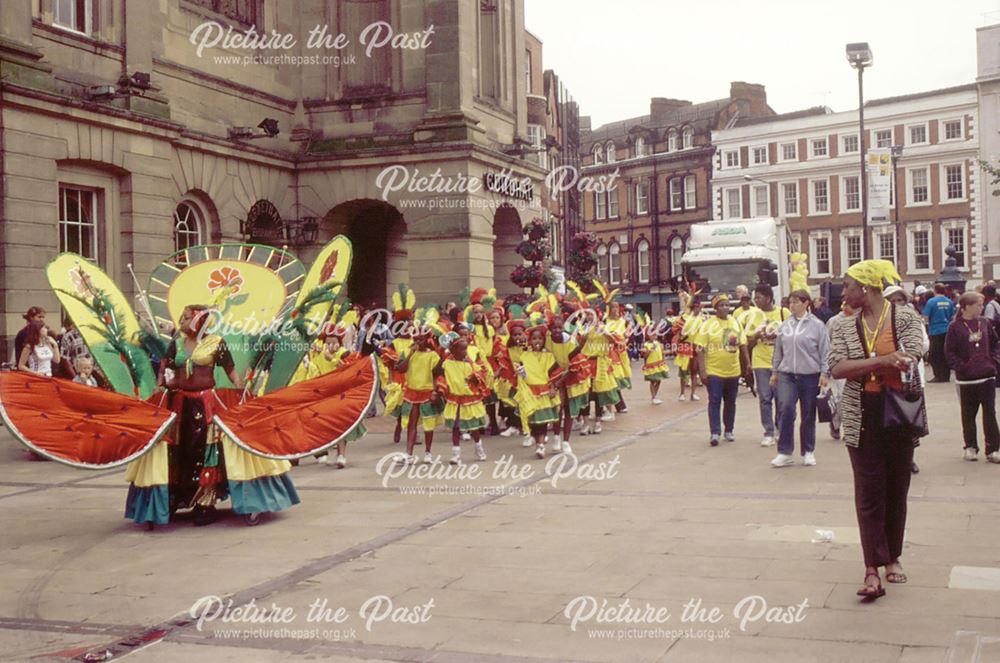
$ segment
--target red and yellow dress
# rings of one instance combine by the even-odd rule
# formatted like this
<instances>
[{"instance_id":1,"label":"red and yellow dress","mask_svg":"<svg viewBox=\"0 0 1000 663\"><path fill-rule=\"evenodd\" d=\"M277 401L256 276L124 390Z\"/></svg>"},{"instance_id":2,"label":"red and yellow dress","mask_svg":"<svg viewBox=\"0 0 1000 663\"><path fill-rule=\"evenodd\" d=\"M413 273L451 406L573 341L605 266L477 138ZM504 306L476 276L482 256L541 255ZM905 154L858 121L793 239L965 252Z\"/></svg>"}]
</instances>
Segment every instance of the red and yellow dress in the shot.
<instances>
[{"instance_id":1,"label":"red and yellow dress","mask_svg":"<svg viewBox=\"0 0 1000 663\"><path fill-rule=\"evenodd\" d=\"M414 406L418 407L419 416L424 431L429 432L434 430L441 421L442 408L433 402L433 397L435 385L434 370L442 360L435 350L414 350L400 359L406 358L405 381L403 387L403 400L401 408L401 415L404 422L408 422Z\"/></svg>"},{"instance_id":2,"label":"red and yellow dress","mask_svg":"<svg viewBox=\"0 0 1000 663\"><path fill-rule=\"evenodd\" d=\"M664 358L663 345L658 340L644 342L643 348L646 354L642 371L645 381L661 381L669 377L669 368Z\"/></svg>"},{"instance_id":3,"label":"red and yellow dress","mask_svg":"<svg viewBox=\"0 0 1000 663\"><path fill-rule=\"evenodd\" d=\"M592 379L591 391L600 406L614 405L620 401L619 386L614 374L613 364L610 354L610 342L608 337L598 332L596 326L589 331L583 347L583 353L589 360Z\"/></svg>"},{"instance_id":4,"label":"red and yellow dress","mask_svg":"<svg viewBox=\"0 0 1000 663\"><path fill-rule=\"evenodd\" d=\"M385 414L392 417L400 417L402 410L405 372L396 370L395 366L400 357L410 352L413 346L413 338L395 338L388 347L383 348L380 354L380 377L384 378L388 377L388 381L382 382L387 385L385 397Z\"/></svg>"},{"instance_id":5,"label":"red and yellow dress","mask_svg":"<svg viewBox=\"0 0 1000 663\"><path fill-rule=\"evenodd\" d=\"M619 389L631 389L631 384L632 371L627 349L627 334L628 328L627 321L621 317L617 319L609 319L605 321L605 331L608 336L613 374Z\"/></svg>"},{"instance_id":6,"label":"red and yellow dress","mask_svg":"<svg viewBox=\"0 0 1000 663\"><path fill-rule=\"evenodd\" d=\"M673 326L673 335L675 339L675 365L681 373L685 374L689 373L691 361L695 355L695 347L689 340L696 336L703 319L702 317L691 313L685 313L675 320Z\"/></svg>"},{"instance_id":7,"label":"red and yellow dress","mask_svg":"<svg viewBox=\"0 0 1000 663\"><path fill-rule=\"evenodd\" d=\"M463 433L484 429L488 423L485 407L483 403L483 394L486 388L486 374L482 367L468 356L464 361L449 357L442 364L443 373L438 379L438 385L445 394L444 421L446 427L451 430L457 426Z\"/></svg>"},{"instance_id":8,"label":"red and yellow dress","mask_svg":"<svg viewBox=\"0 0 1000 663\"><path fill-rule=\"evenodd\" d=\"M564 333L562 341L554 341L550 334L546 343L546 349L552 353L561 369L568 372L568 376L562 387L560 396L565 399L564 403L568 408L571 417L577 417L588 406L591 387L591 377L590 362L576 341L574 335Z\"/></svg>"},{"instance_id":9,"label":"red and yellow dress","mask_svg":"<svg viewBox=\"0 0 1000 663\"><path fill-rule=\"evenodd\" d=\"M559 421L561 401L558 392L554 395L548 394L552 388L552 380L558 378L562 372L553 353L544 350L540 352L527 349L520 354L520 379L517 389L516 396L522 420L531 425L542 425Z\"/></svg>"},{"instance_id":10,"label":"red and yellow dress","mask_svg":"<svg viewBox=\"0 0 1000 663\"><path fill-rule=\"evenodd\" d=\"M515 367L520 361L524 349L518 346L509 346L507 338L497 335L495 343L495 350L493 355L497 364L494 382L494 391L501 402L511 407L517 407L518 403L515 395L519 380Z\"/></svg>"}]
</instances>

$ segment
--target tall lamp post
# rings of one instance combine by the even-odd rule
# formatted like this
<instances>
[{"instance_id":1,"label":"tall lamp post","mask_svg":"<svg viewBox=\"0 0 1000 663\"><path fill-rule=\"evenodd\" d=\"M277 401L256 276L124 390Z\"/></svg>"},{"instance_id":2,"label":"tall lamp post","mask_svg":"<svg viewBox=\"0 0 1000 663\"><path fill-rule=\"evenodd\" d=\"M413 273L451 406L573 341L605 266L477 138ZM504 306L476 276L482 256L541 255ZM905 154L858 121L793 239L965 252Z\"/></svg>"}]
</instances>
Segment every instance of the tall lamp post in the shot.
<instances>
[{"instance_id":1,"label":"tall lamp post","mask_svg":"<svg viewBox=\"0 0 1000 663\"><path fill-rule=\"evenodd\" d=\"M903 151L903 145L891 145L891 158L893 170L893 180L892 184L894 193L894 256L898 271L902 272L902 263L900 255L901 248L900 241L900 236L899 213L901 203L899 199L900 191L898 184L897 167L897 163Z\"/></svg>"},{"instance_id":2,"label":"tall lamp post","mask_svg":"<svg viewBox=\"0 0 1000 663\"><path fill-rule=\"evenodd\" d=\"M865 138L863 103L863 74L865 67L871 66L873 61L872 53L867 42L846 44L846 54L850 65L858 70L859 120L859 146L861 175L862 221L863 241L862 245L863 259L868 259L870 255L869 248L868 219L868 197Z\"/></svg>"}]
</instances>

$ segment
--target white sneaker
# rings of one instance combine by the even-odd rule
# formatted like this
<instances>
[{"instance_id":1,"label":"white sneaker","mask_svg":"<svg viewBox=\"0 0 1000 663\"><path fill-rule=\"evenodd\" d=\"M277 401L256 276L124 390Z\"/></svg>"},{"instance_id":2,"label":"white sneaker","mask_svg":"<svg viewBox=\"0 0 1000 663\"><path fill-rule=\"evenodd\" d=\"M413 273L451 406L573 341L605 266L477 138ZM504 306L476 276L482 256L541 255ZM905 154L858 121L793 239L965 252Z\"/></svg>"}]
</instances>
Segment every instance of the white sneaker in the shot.
<instances>
[{"instance_id":1,"label":"white sneaker","mask_svg":"<svg viewBox=\"0 0 1000 663\"><path fill-rule=\"evenodd\" d=\"M991 463L1000 463L1000 452L996 451L988 454L987 453L986 460Z\"/></svg>"},{"instance_id":2,"label":"white sneaker","mask_svg":"<svg viewBox=\"0 0 1000 663\"><path fill-rule=\"evenodd\" d=\"M582 436L586 436L592 434L592 424L586 423L580 428L579 434Z\"/></svg>"},{"instance_id":3,"label":"white sneaker","mask_svg":"<svg viewBox=\"0 0 1000 663\"><path fill-rule=\"evenodd\" d=\"M699 396L698 395L693 393L691 397L691 400L695 401L699 401L701 400Z\"/></svg>"},{"instance_id":4,"label":"white sneaker","mask_svg":"<svg viewBox=\"0 0 1000 663\"><path fill-rule=\"evenodd\" d=\"M765 435L761 441L760 446L767 447L774 446L775 442L775 438L773 436L769 436Z\"/></svg>"},{"instance_id":5,"label":"white sneaker","mask_svg":"<svg viewBox=\"0 0 1000 663\"><path fill-rule=\"evenodd\" d=\"M456 446L452 446L452 454L448 464L455 465L460 464L461 460L460 455L461 457L460 447Z\"/></svg>"},{"instance_id":6,"label":"white sneaker","mask_svg":"<svg viewBox=\"0 0 1000 663\"><path fill-rule=\"evenodd\" d=\"M478 442L475 446L475 452L477 461L486 461L487 457L486 453L483 447L482 442Z\"/></svg>"},{"instance_id":7,"label":"white sneaker","mask_svg":"<svg viewBox=\"0 0 1000 663\"><path fill-rule=\"evenodd\" d=\"M317 458L316 461L319 464L327 464L329 459L329 455L327 454Z\"/></svg>"},{"instance_id":8,"label":"white sneaker","mask_svg":"<svg viewBox=\"0 0 1000 663\"><path fill-rule=\"evenodd\" d=\"M804 454L802 463L806 466L816 466L816 460L813 452L808 452Z\"/></svg>"},{"instance_id":9,"label":"white sneaker","mask_svg":"<svg viewBox=\"0 0 1000 663\"><path fill-rule=\"evenodd\" d=\"M469 433L462 433L461 436L461 441L471 441L472 437Z\"/></svg>"},{"instance_id":10,"label":"white sneaker","mask_svg":"<svg viewBox=\"0 0 1000 663\"><path fill-rule=\"evenodd\" d=\"M556 438L550 446L549 444L548 450L550 453L557 454L562 452L562 442L560 439Z\"/></svg>"},{"instance_id":11,"label":"white sneaker","mask_svg":"<svg viewBox=\"0 0 1000 663\"><path fill-rule=\"evenodd\" d=\"M656 405L662 404L663 402L662 400L658 398L654 398L653 400L652 398L651 404L655 406Z\"/></svg>"},{"instance_id":12,"label":"white sneaker","mask_svg":"<svg viewBox=\"0 0 1000 663\"><path fill-rule=\"evenodd\" d=\"M431 464L434 463L434 459L433 455L429 452L426 452L424 456L424 460L423 462L427 464Z\"/></svg>"},{"instance_id":13,"label":"white sneaker","mask_svg":"<svg viewBox=\"0 0 1000 663\"><path fill-rule=\"evenodd\" d=\"M545 449L544 445L536 445L535 450L535 454L538 459L544 459L545 455Z\"/></svg>"},{"instance_id":14,"label":"white sneaker","mask_svg":"<svg viewBox=\"0 0 1000 663\"><path fill-rule=\"evenodd\" d=\"M629 412L629 409L627 405L624 408L617 412L620 414L625 414Z\"/></svg>"},{"instance_id":15,"label":"white sneaker","mask_svg":"<svg viewBox=\"0 0 1000 663\"><path fill-rule=\"evenodd\" d=\"M562 440L562 453L569 455L573 455L573 452L569 440ZM997 453L998 457L1000 457L1000 453Z\"/></svg>"},{"instance_id":16,"label":"white sneaker","mask_svg":"<svg viewBox=\"0 0 1000 663\"><path fill-rule=\"evenodd\" d=\"M602 432L602 428L600 420L594 422L593 428L592 430L592 434L599 434Z\"/></svg>"},{"instance_id":17,"label":"white sneaker","mask_svg":"<svg viewBox=\"0 0 1000 663\"><path fill-rule=\"evenodd\" d=\"M339 469L344 469L346 466L346 459L344 455L338 453L335 466Z\"/></svg>"},{"instance_id":18,"label":"white sneaker","mask_svg":"<svg viewBox=\"0 0 1000 663\"><path fill-rule=\"evenodd\" d=\"M678 397L678 401L683 402L687 400L687 396L684 394L680 394Z\"/></svg>"},{"instance_id":19,"label":"white sneaker","mask_svg":"<svg viewBox=\"0 0 1000 663\"><path fill-rule=\"evenodd\" d=\"M583 419L578 418L573 421L571 430L575 432L575 431L579 431L583 428L584 424Z\"/></svg>"},{"instance_id":20,"label":"white sneaker","mask_svg":"<svg viewBox=\"0 0 1000 663\"><path fill-rule=\"evenodd\" d=\"M779 453L771 462L772 466L777 467L784 467L793 465L794 461L793 457L789 454L783 454Z\"/></svg>"},{"instance_id":21,"label":"white sneaker","mask_svg":"<svg viewBox=\"0 0 1000 663\"><path fill-rule=\"evenodd\" d=\"M613 411L606 411L600 416L600 421L615 421L616 417Z\"/></svg>"},{"instance_id":22,"label":"white sneaker","mask_svg":"<svg viewBox=\"0 0 1000 663\"><path fill-rule=\"evenodd\" d=\"M966 447L964 454L964 459L968 461L976 461L979 459L977 458L978 450L971 447Z\"/></svg>"},{"instance_id":23,"label":"white sneaker","mask_svg":"<svg viewBox=\"0 0 1000 663\"><path fill-rule=\"evenodd\" d=\"M728 432L724 433L724 439L728 442L733 442L735 441L735 437L733 432Z\"/></svg>"},{"instance_id":24,"label":"white sneaker","mask_svg":"<svg viewBox=\"0 0 1000 663\"><path fill-rule=\"evenodd\" d=\"M412 457L401 453L396 455L395 460L395 464L399 466L404 466L408 464L407 460Z\"/></svg>"},{"instance_id":25,"label":"white sneaker","mask_svg":"<svg viewBox=\"0 0 1000 663\"><path fill-rule=\"evenodd\" d=\"M535 444L534 438L530 435L525 435L522 441L522 447L527 448L534 446Z\"/></svg>"},{"instance_id":26,"label":"white sneaker","mask_svg":"<svg viewBox=\"0 0 1000 663\"><path fill-rule=\"evenodd\" d=\"M518 431L516 427L511 426L501 432L499 436L506 437L510 437L518 433Z\"/></svg>"}]
</instances>

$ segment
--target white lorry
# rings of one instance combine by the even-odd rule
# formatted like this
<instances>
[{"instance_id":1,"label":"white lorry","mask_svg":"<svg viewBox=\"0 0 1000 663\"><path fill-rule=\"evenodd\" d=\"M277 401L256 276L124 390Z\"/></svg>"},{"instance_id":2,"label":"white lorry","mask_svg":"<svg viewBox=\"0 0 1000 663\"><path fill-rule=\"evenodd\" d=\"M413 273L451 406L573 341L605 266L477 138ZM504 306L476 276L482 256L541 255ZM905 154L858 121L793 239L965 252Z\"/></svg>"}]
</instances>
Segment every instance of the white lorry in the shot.
<instances>
[{"instance_id":1,"label":"white lorry","mask_svg":"<svg viewBox=\"0 0 1000 663\"><path fill-rule=\"evenodd\" d=\"M717 293L723 292L731 295L738 285L745 285L752 291L761 282L774 286L775 302L787 295L790 272L789 259L790 249L787 228L782 220L770 217L759 217L747 219L713 220L692 225L686 251L681 259L685 282L701 290L703 302Z\"/></svg>"}]
</instances>

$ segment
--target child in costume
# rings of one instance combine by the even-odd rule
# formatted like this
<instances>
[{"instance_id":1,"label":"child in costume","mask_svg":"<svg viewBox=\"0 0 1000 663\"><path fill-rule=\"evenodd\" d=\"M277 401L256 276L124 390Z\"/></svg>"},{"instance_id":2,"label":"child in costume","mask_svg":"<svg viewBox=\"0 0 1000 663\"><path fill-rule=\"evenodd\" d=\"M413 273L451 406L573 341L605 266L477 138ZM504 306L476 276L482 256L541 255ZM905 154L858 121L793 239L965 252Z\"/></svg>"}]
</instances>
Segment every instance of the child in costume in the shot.
<instances>
[{"instance_id":1,"label":"child in costume","mask_svg":"<svg viewBox=\"0 0 1000 663\"><path fill-rule=\"evenodd\" d=\"M662 400L657 397L661 381L669 377L669 369L664 357L663 345L659 339L661 337L654 331L649 331L649 339L643 345L640 355L645 361L642 369L644 378L649 384L651 403L655 405L662 404Z\"/></svg>"},{"instance_id":2,"label":"child in costume","mask_svg":"<svg viewBox=\"0 0 1000 663\"><path fill-rule=\"evenodd\" d=\"M397 291L393 292L393 329L396 336L389 344L381 348L379 353L380 363L385 368L379 373L387 373L388 379L385 398L385 411L387 415L396 418L396 424L393 435L394 443L400 443L402 431L402 409L405 372L397 367L398 359L410 352L413 346L412 323L415 300L415 295L405 284L400 284ZM387 376L382 374L383 379Z\"/></svg>"},{"instance_id":3,"label":"child in costume","mask_svg":"<svg viewBox=\"0 0 1000 663\"><path fill-rule=\"evenodd\" d=\"M549 424L556 424L560 418L560 404L559 391L566 377L553 354L545 348L549 332L547 326L539 322L527 330L529 347L521 353L517 368L520 379L517 389L517 399L522 418L527 422L535 447L535 456L540 459L545 458L545 442L546 432Z\"/></svg>"},{"instance_id":4,"label":"child in costume","mask_svg":"<svg viewBox=\"0 0 1000 663\"><path fill-rule=\"evenodd\" d=\"M603 321L598 320L597 324L592 324L585 332L585 341L583 345L583 352L589 359L592 378L591 399L595 406L590 425L581 430L581 435L598 434L602 431L601 422L614 420L615 416L613 406L620 401L619 384L614 375L614 362L611 351L611 340L606 333Z\"/></svg>"},{"instance_id":5,"label":"child in costume","mask_svg":"<svg viewBox=\"0 0 1000 663\"><path fill-rule=\"evenodd\" d=\"M523 319L515 318L508 321L506 325L506 335L497 334L494 353L498 367L496 373L495 390L500 402L499 415L505 419L507 427L500 435L505 438L524 432L524 426L519 415L516 394L519 378L515 367L520 361L521 355L527 346L526 323ZM531 446L532 442L529 435L522 446ZM512 306L512 315L521 312L519 308Z\"/></svg>"},{"instance_id":6,"label":"child in costume","mask_svg":"<svg viewBox=\"0 0 1000 663\"><path fill-rule=\"evenodd\" d=\"M412 350L402 355L395 364L396 370L404 373L403 394L401 417L407 421L407 446L406 455L398 457L397 461L401 464L414 464L416 460L414 453L417 437L418 422L423 427L425 451L424 463L433 463L431 451L434 431L441 419L441 392L435 389L435 370L441 361L440 355L432 348L431 331L426 325L421 325L414 330L414 341Z\"/></svg>"},{"instance_id":7,"label":"child in costume","mask_svg":"<svg viewBox=\"0 0 1000 663\"><path fill-rule=\"evenodd\" d=\"M696 392L697 382L697 366L695 354L695 347L689 340L697 335L703 319L701 312L702 304L697 300L697 292L693 295L688 295L686 300L682 300L686 311L675 320L673 327L674 336L676 340L675 351L675 364L678 369L680 388L679 401L686 401L685 387L690 383L691 393L691 400L696 401L700 400Z\"/></svg>"},{"instance_id":8,"label":"child in costume","mask_svg":"<svg viewBox=\"0 0 1000 663\"><path fill-rule=\"evenodd\" d=\"M452 431L452 456L449 464L456 465L461 462L460 442L465 434L469 434L475 443L476 458L480 461L486 460L486 454L482 446L481 435L487 424L486 412L483 402L483 394L487 387L487 375L482 363L475 361L467 352L472 349L467 338L452 331L441 337L441 345L449 352L437 370L436 386L444 395L444 421L447 428Z\"/></svg>"}]
</instances>

